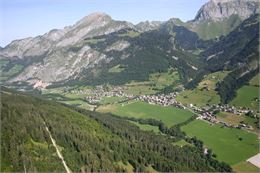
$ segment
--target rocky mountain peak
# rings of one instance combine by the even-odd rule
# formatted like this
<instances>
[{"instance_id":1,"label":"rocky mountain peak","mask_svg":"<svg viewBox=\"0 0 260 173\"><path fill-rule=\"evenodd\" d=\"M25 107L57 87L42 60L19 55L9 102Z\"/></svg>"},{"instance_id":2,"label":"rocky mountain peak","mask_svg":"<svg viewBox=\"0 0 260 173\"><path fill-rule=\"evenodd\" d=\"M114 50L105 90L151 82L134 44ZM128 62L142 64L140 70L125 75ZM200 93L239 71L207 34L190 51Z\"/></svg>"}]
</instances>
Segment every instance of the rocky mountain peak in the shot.
<instances>
[{"instance_id":1,"label":"rocky mountain peak","mask_svg":"<svg viewBox=\"0 0 260 173\"><path fill-rule=\"evenodd\" d=\"M194 20L195 21L211 20L216 21L222 20L231 16L232 15L237 15L243 20L247 18L253 14L258 13L260 12L259 7L259 2L256 0L210 0L209 2L202 6L200 10L198 12Z\"/></svg>"},{"instance_id":2,"label":"rocky mountain peak","mask_svg":"<svg viewBox=\"0 0 260 173\"><path fill-rule=\"evenodd\" d=\"M91 14L84 17L75 24L75 26L86 25L88 25L92 23L103 22L101 21L105 22L109 22L112 21L112 18L108 15L105 13L97 12L93 12L95 13L91 13Z\"/></svg>"}]
</instances>

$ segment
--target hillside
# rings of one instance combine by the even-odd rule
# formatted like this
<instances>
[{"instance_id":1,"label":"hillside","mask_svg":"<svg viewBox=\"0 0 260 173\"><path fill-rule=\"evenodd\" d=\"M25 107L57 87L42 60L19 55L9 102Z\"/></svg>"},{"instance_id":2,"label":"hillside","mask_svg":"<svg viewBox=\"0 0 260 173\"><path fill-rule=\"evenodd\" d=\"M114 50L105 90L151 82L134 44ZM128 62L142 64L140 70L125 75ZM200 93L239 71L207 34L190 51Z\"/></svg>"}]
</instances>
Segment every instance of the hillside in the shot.
<instances>
[{"instance_id":1,"label":"hillside","mask_svg":"<svg viewBox=\"0 0 260 173\"><path fill-rule=\"evenodd\" d=\"M61 153L67 166L70 171L93 172L123 171L128 166L133 167L133 171L147 171L148 167L162 172L175 171L230 171L230 167L223 163L219 163L212 158L205 155L200 148L186 146L181 148L170 143L172 139L150 132L141 131L138 127L128 122L110 115L104 115L82 110L74 110L57 103L51 101L47 101L20 93L1 88L1 171L6 172L22 171L31 172L37 172L52 171L61 172L65 171L61 159L56 155L57 150ZM55 148L51 137L56 141L57 148Z\"/></svg>"}]
</instances>

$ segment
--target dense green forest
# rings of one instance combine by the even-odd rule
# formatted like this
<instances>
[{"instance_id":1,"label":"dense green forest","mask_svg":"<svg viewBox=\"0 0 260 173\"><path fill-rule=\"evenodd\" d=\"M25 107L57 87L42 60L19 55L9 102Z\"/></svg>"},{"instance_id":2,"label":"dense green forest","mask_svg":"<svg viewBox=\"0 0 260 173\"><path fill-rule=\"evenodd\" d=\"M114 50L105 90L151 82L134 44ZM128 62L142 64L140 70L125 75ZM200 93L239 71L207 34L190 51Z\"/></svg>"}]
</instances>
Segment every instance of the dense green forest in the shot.
<instances>
[{"instance_id":1,"label":"dense green forest","mask_svg":"<svg viewBox=\"0 0 260 173\"><path fill-rule=\"evenodd\" d=\"M194 146L188 146L180 147L172 144L174 140L166 136L156 134L152 132L141 131L138 127L132 124L127 121L108 114L102 114L74 108L70 108L55 102L43 100L20 93L12 92L2 87L1 96L1 171L7 171L18 172L22 171L35 172L53 171L60 172L64 170L61 160L58 157L45 126L47 126L52 136L55 140L69 168L74 172L78 171L95 172L99 171L106 172L114 171L121 172L126 170L117 163L121 162L125 165L130 164L133 166L135 172L147 172L147 167L151 166L155 170L163 172L176 171L188 171L211 172L211 171L226 172L233 171L227 164L216 161L210 154L204 155L201 141L193 140Z\"/></svg>"}]
</instances>

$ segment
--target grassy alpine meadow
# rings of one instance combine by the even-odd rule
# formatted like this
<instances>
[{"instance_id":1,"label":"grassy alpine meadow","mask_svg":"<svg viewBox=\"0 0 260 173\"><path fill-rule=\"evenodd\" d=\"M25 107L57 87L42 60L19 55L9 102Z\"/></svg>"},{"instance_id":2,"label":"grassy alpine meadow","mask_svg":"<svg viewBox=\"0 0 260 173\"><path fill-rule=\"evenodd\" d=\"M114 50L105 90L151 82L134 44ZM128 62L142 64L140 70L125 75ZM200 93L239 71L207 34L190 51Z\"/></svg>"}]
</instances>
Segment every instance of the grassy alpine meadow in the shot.
<instances>
[{"instance_id":1,"label":"grassy alpine meadow","mask_svg":"<svg viewBox=\"0 0 260 173\"><path fill-rule=\"evenodd\" d=\"M113 67L111 68L110 68L108 72L111 73L119 73L125 70L125 67L121 65L117 65Z\"/></svg>"},{"instance_id":2,"label":"grassy alpine meadow","mask_svg":"<svg viewBox=\"0 0 260 173\"><path fill-rule=\"evenodd\" d=\"M260 80L260 74L258 74L252 78L249 83L250 85L255 86L260 86L260 82L259 84Z\"/></svg>"},{"instance_id":3,"label":"grassy alpine meadow","mask_svg":"<svg viewBox=\"0 0 260 173\"><path fill-rule=\"evenodd\" d=\"M260 88L259 83L260 75L258 74L252 78L249 82L249 84L242 87L237 91L237 95L231 102L232 105L239 107L246 107L254 110L258 110L259 108L259 100Z\"/></svg>"},{"instance_id":4,"label":"grassy alpine meadow","mask_svg":"<svg viewBox=\"0 0 260 173\"><path fill-rule=\"evenodd\" d=\"M220 97L215 89L216 89L216 86L217 82L223 80L225 76L230 72L228 71L220 71L208 75L204 77L204 78L198 85L195 89L191 90L185 90L178 95L177 98L178 101L184 104L193 104L200 107L201 106L205 106L208 104L219 104L220 102Z\"/></svg>"},{"instance_id":5,"label":"grassy alpine meadow","mask_svg":"<svg viewBox=\"0 0 260 173\"><path fill-rule=\"evenodd\" d=\"M187 110L185 110L170 106L165 107L157 105L152 105L144 102L138 101L134 102L127 104L108 105L107 107L100 107L97 111L104 112L109 112L116 115L121 116L138 118L142 118L146 119L150 118L152 119L161 120L165 125L169 127L183 122L193 116L193 113Z\"/></svg>"},{"instance_id":6,"label":"grassy alpine meadow","mask_svg":"<svg viewBox=\"0 0 260 173\"><path fill-rule=\"evenodd\" d=\"M65 104L79 107L85 109L89 110L93 110L94 108L94 106L89 104L86 102L82 100L68 100L64 101L60 101L61 103L65 103Z\"/></svg>"},{"instance_id":7,"label":"grassy alpine meadow","mask_svg":"<svg viewBox=\"0 0 260 173\"><path fill-rule=\"evenodd\" d=\"M132 121L128 121L138 126L141 130L148 131L152 131L156 133L160 133L160 131L158 127L156 126L154 126L146 124L141 124L137 122Z\"/></svg>"},{"instance_id":8,"label":"grassy alpine meadow","mask_svg":"<svg viewBox=\"0 0 260 173\"><path fill-rule=\"evenodd\" d=\"M102 104L112 104L126 99L126 97L120 97L112 96L110 97L102 97L101 101L99 102Z\"/></svg>"},{"instance_id":9,"label":"grassy alpine meadow","mask_svg":"<svg viewBox=\"0 0 260 173\"><path fill-rule=\"evenodd\" d=\"M235 106L244 107L251 108L249 109L257 110L259 107L259 101L256 100L259 99L259 87L255 86L247 85L245 85L237 91L237 95L234 100L232 100L231 104Z\"/></svg>"},{"instance_id":10,"label":"grassy alpine meadow","mask_svg":"<svg viewBox=\"0 0 260 173\"><path fill-rule=\"evenodd\" d=\"M182 103L187 105L188 104L192 104L200 107L201 106L206 106L206 104L216 104L220 103L220 98L216 91L212 90L211 91L201 90L196 88L193 90L185 90L182 92L177 96L177 100Z\"/></svg>"},{"instance_id":11,"label":"grassy alpine meadow","mask_svg":"<svg viewBox=\"0 0 260 173\"><path fill-rule=\"evenodd\" d=\"M155 94L156 92L157 91L153 90L153 87L152 87L150 82L133 82L133 81L130 83L125 85L126 87L125 92L128 94L139 95L146 94L144 95L151 94Z\"/></svg>"},{"instance_id":12,"label":"grassy alpine meadow","mask_svg":"<svg viewBox=\"0 0 260 173\"><path fill-rule=\"evenodd\" d=\"M172 143L174 144L172 145L176 145L182 147L186 145L192 146L193 145L189 143L182 139L182 140Z\"/></svg>"},{"instance_id":13,"label":"grassy alpine meadow","mask_svg":"<svg viewBox=\"0 0 260 173\"><path fill-rule=\"evenodd\" d=\"M199 120L196 120L186 125L181 128L187 135L192 137L195 136L199 139L203 141L205 146L212 149L214 154L216 154L219 161L223 161L231 165L233 165L246 160L259 152L259 142L256 135L240 129L223 128L219 125L211 125L207 122Z\"/></svg>"},{"instance_id":14,"label":"grassy alpine meadow","mask_svg":"<svg viewBox=\"0 0 260 173\"><path fill-rule=\"evenodd\" d=\"M226 112L219 112L217 115L217 119L228 123L235 126L235 125L239 125L241 121L242 121L246 118L245 117L244 115L237 115L232 113Z\"/></svg>"}]
</instances>

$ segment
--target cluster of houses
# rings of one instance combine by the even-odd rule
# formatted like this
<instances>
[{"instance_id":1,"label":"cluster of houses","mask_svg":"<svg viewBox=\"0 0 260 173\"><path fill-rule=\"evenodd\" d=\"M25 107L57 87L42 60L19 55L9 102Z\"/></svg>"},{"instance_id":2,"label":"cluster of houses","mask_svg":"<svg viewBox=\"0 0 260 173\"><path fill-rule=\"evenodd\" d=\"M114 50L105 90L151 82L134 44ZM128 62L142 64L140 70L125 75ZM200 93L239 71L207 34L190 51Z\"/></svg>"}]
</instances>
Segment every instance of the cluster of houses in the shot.
<instances>
[{"instance_id":1,"label":"cluster of houses","mask_svg":"<svg viewBox=\"0 0 260 173\"><path fill-rule=\"evenodd\" d=\"M216 116L216 112L226 112L231 113L235 115L239 116L245 113L247 113L251 110L245 109L237 109L233 106L225 105L213 105L205 107L199 108L195 107L197 106L190 105L190 108L197 112L199 116L198 115L197 119L205 120L209 122L214 124L218 123L221 124L226 127L237 128L253 129L252 128L252 127L248 125L241 123L239 125L235 125L235 126L224 121L218 120Z\"/></svg>"},{"instance_id":2,"label":"cluster of houses","mask_svg":"<svg viewBox=\"0 0 260 173\"><path fill-rule=\"evenodd\" d=\"M100 102L103 96L104 97L123 97L127 99L134 99L134 95L130 94L126 94L123 89L122 87L114 87L114 88L110 90L104 89L101 85L99 88L98 86L95 90L91 90L91 94L89 93L90 95L85 97L85 101L86 100L90 103L94 104Z\"/></svg>"},{"instance_id":3,"label":"cluster of houses","mask_svg":"<svg viewBox=\"0 0 260 173\"><path fill-rule=\"evenodd\" d=\"M236 107L228 105L212 105L211 108L217 110L224 112L228 112L233 114L240 115L247 113L251 110L247 109L243 109L245 108L237 109Z\"/></svg>"},{"instance_id":4,"label":"cluster of houses","mask_svg":"<svg viewBox=\"0 0 260 173\"><path fill-rule=\"evenodd\" d=\"M249 129L253 127L251 127L245 124L240 124L236 126L234 126L226 122L217 119L216 114L218 112L228 112L239 116L240 115L247 113L251 110L247 109L242 109L244 108L237 109L236 107L227 105L211 105L203 107L198 107L192 104L185 106L181 103L176 100L177 92L174 92L167 94L145 95L135 96L132 94L128 94L124 92L124 88L122 87L115 87L111 89L107 89L102 86L100 86L93 90L85 90L71 91L73 92L77 92L77 94L89 94L89 96L85 97L85 101L86 100L90 103L95 104L100 102L103 96L104 97L123 97L127 100L131 100L133 99L146 102L150 104L154 104L164 106L170 106L170 105L183 109L189 109L193 111L198 115L197 119L205 120L209 122L214 124L218 123L221 124L226 127L243 128Z\"/></svg>"},{"instance_id":5,"label":"cluster of houses","mask_svg":"<svg viewBox=\"0 0 260 173\"><path fill-rule=\"evenodd\" d=\"M174 93L170 93L166 95L166 94L150 95L142 95L137 97L136 100L138 100L146 102L150 104L156 104L164 106L175 105L178 103L175 98L176 98L176 93L172 92Z\"/></svg>"}]
</instances>

